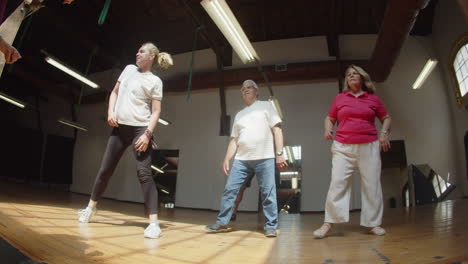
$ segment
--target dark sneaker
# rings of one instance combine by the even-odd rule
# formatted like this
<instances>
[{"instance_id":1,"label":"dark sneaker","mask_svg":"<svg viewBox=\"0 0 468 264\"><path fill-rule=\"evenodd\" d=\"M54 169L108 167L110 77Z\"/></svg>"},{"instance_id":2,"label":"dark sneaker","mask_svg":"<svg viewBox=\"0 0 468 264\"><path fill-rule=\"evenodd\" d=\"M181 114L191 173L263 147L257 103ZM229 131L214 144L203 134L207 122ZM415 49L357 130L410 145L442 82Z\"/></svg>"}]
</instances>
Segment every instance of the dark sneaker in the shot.
<instances>
[{"instance_id":1,"label":"dark sneaker","mask_svg":"<svg viewBox=\"0 0 468 264\"><path fill-rule=\"evenodd\" d=\"M231 219L231 221L235 221L237 217L237 214L232 214L230 221Z\"/></svg>"},{"instance_id":2,"label":"dark sneaker","mask_svg":"<svg viewBox=\"0 0 468 264\"><path fill-rule=\"evenodd\" d=\"M216 223L214 224L213 224L205 226L205 230L209 232L216 233L221 232L225 232L229 231L229 230L228 226L220 225Z\"/></svg>"},{"instance_id":3,"label":"dark sneaker","mask_svg":"<svg viewBox=\"0 0 468 264\"><path fill-rule=\"evenodd\" d=\"M267 237L277 237L277 234L276 229L270 228L266 229L265 228L264 235Z\"/></svg>"}]
</instances>

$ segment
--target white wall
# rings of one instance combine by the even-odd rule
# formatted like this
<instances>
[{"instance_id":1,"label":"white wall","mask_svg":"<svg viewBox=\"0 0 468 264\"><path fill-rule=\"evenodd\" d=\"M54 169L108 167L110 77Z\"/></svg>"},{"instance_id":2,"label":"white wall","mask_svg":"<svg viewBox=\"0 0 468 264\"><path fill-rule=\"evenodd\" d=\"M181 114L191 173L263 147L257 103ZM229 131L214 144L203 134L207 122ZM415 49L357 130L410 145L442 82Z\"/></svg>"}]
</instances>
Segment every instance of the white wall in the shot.
<instances>
[{"instance_id":1,"label":"white wall","mask_svg":"<svg viewBox=\"0 0 468 264\"><path fill-rule=\"evenodd\" d=\"M454 131L450 108L447 103L448 97L446 86L441 69L437 67L419 90L412 90L411 86L429 57L427 50L421 45L431 44L430 39L424 38L417 39L412 37L407 40L388 80L379 85L381 98L386 104L394 119L392 138L405 140L408 162L415 164L428 164L445 179L449 176L458 177L456 169L457 165L455 159L455 148L453 144L452 137Z\"/></svg>"},{"instance_id":2,"label":"white wall","mask_svg":"<svg viewBox=\"0 0 468 264\"><path fill-rule=\"evenodd\" d=\"M161 149L179 149L180 153L177 186L176 205L184 207L218 209L222 190L225 182L225 177L220 170L229 138L219 136L219 97L217 92L192 93L191 101L187 104L185 94L166 96L163 104L164 116L175 123L170 126L158 126L156 136ZM315 199L318 195L324 198L329 180L330 160L330 142L323 142L321 123L330 103L337 91L337 83L316 83L282 87L275 87L275 92L283 106L285 117L284 130L287 145L302 145L303 153L303 181L305 210L317 210L323 206L323 199ZM87 107L82 112L86 118L79 119L86 124L92 124L88 133L79 134L75 152L74 173L75 177L72 191L89 193L105 147L105 142L110 130L103 121L99 121L101 114L95 114L103 111L104 103ZM123 200L142 201L141 192L136 178L132 153L127 150L104 196ZM235 115L243 106L239 91L231 88L227 93L227 110L233 120ZM256 183L247 191L240 210L256 210L258 187ZM266 98L267 90L262 88L261 92Z\"/></svg>"},{"instance_id":3,"label":"white wall","mask_svg":"<svg viewBox=\"0 0 468 264\"><path fill-rule=\"evenodd\" d=\"M454 133L450 136L456 149L454 157L456 164L456 182L452 181L452 183L456 183L466 196L468 193L468 187L467 172L463 142L464 135L468 130L468 111L457 105L455 98L454 86L451 79L451 66L452 62L448 60L454 43L463 35L468 33L468 18L464 16L463 12L456 0L445 0L439 2L436 10L433 28L433 41L439 62L439 71L442 71L444 77L446 92L448 96L446 103L450 106L452 122L454 123Z\"/></svg>"},{"instance_id":4,"label":"white wall","mask_svg":"<svg viewBox=\"0 0 468 264\"><path fill-rule=\"evenodd\" d=\"M430 38L416 39L412 37L406 42L389 79L384 83L378 85L378 95L382 98L393 118L393 126L392 139L405 139L408 163L427 163L443 176L449 174L456 175L455 147L450 138L454 133L445 82L440 68L434 72L421 90L413 91L411 86L428 57L421 44L432 50ZM156 133L161 148L180 149L180 161L177 185L176 206L218 209L225 178L219 170L229 138L218 136L220 111L218 94L216 90L193 93L189 104L185 99L185 94L166 94L163 103L163 116L175 123L169 127L159 126ZM330 143L322 140L322 124L332 100L338 90L338 84L334 79L327 82L281 86L274 86L275 94L281 103L285 116L284 130L287 145L302 145L303 169L302 199L301 211L319 211L323 210L330 177L331 164ZM102 156L109 131L104 122L98 120L105 112L105 104L84 107L80 117L83 122L92 124L89 134L80 134L75 151L73 191L89 193ZM266 64L329 59L324 37L254 43ZM105 196L125 200L138 201L142 200L135 172L133 157L129 151L120 164ZM376 36L356 36L341 36L344 59L351 58L365 59L369 57L375 44ZM233 119L236 112L242 108L242 102L237 88L227 90L227 110ZM256 184L248 192L242 205L242 210L257 210L257 189ZM202 64L203 71L214 70L216 66L211 53L207 51L197 53L197 61L204 62L209 61L212 65ZM175 56L175 63L186 61L165 76L183 73L184 63L188 67L187 53ZM359 195L355 195L351 208L359 207ZM266 89L262 88L263 99L267 94ZM236 57L233 67L239 67Z\"/></svg>"}]
</instances>

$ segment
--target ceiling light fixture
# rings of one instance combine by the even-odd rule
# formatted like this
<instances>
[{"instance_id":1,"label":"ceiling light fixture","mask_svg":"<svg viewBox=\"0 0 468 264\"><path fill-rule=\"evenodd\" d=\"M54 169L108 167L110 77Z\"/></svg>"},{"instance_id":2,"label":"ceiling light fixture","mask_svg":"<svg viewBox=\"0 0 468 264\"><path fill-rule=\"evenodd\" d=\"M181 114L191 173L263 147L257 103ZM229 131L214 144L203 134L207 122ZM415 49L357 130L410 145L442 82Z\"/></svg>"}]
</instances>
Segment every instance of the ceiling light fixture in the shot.
<instances>
[{"instance_id":1,"label":"ceiling light fixture","mask_svg":"<svg viewBox=\"0 0 468 264\"><path fill-rule=\"evenodd\" d=\"M72 121L62 118L58 120L58 122L68 126L70 126L83 131L87 132L89 130L84 126L82 125Z\"/></svg>"},{"instance_id":2,"label":"ceiling light fixture","mask_svg":"<svg viewBox=\"0 0 468 264\"><path fill-rule=\"evenodd\" d=\"M270 97L269 101L273 106L273 107L276 111L280 117L282 121L283 119L284 121L284 116L280 105L278 99L277 100L274 96Z\"/></svg>"},{"instance_id":3,"label":"ceiling light fixture","mask_svg":"<svg viewBox=\"0 0 468 264\"><path fill-rule=\"evenodd\" d=\"M416 80L413 85L413 89L417 89L420 88L431 73L437 64L439 62L435 59L429 59L425 65L421 72Z\"/></svg>"},{"instance_id":4,"label":"ceiling light fixture","mask_svg":"<svg viewBox=\"0 0 468 264\"><path fill-rule=\"evenodd\" d=\"M239 57L244 64L260 60L258 56L239 23L230 9L225 0L204 0L200 2L202 6L218 27L236 52Z\"/></svg>"},{"instance_id":5,"label":"ceiling light fixture","mask_svg":"<svg viewBox=\"0 0 468 264\"><path fill-rule=\"evenodd\" d=\"M16 106L24 109L26 105L26 104L17 99L16 99L5 94L1 92L0 93L0 99L1 99Z\"/></svg>"},{"instance_id":6,"label":"ceiling light fixture","mask_svg":"<svg viewBox=\"0 0 468 264\"><path fill-rule=\"evenodd\" d=\"M162 124L163 125L167 126L173 123L169 121L160 117L158 120L158 122Z\"/></svg>"},{"instance_id":7,"label":"ceiling light fixture","mask_svg":"<svg viewBox=\"0 0 468 264\"><path fill-rule=\"evenodd\" d=\"M57 59L53 57L46 52L42 50L40 51L46 55L45 60L48 63L63 71L68 74L82 82L91 87L96 89L99 88L99 85L93 82L76 71L67 66L61 62Z\"/></svg>"},{"instance_id":8,"label":"ceiling light fixture","mask_svg":"<svg viewBox=\"0 0 468 264\"><path fill-rule=\"evenodd\" d=\"M161 169L159 168L154 165L151 165L151 168L157 172L162 174L166 173Z\"/></svg>"}]
</instances>

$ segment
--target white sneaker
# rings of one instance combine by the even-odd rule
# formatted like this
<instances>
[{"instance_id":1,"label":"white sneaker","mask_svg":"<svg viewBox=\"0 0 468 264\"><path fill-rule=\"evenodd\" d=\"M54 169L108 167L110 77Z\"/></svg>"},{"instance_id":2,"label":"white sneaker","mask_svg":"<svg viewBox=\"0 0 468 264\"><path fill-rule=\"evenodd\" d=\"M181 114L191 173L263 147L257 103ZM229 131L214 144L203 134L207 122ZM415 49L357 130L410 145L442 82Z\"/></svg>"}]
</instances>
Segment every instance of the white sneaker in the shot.
<instances>
[{"instance_id":1,"label":"white sneaker","mask_svg":"<svg viewBox=\"0 0 468 264\"><path fill-rule=\"evenodd\" d=\"M318 239L324 238L325 237L331 232L331 228L332 228L330 224L326 223L324 223L321 227L313 232L313 236Z\"/></svg>"},{"instance_id":2,"label":"white sneaker","mask_svg":"<svg viewBox=\"0 0 468 264\"><path fill-rule=\"evenodd\" d=\"M378 236L382 236L386 234L386 233L385 229L379 226L372 228L369 230L370 235L371 234L373 234Z\"/></svg>"},{"instance_id":3,"label":"white sneaker","mask_svg":"<svg viewBox=\"0 0 468 264\"><path fill-rule=\"evenodd\" d=\"M153 239L155 238L159 238L161 234L161 230L159 226L159 224L155 223L150 223L147 228L146 228L144 232L144 236L145 238L149 238Z\"/></svg>"},{"instance_id":4,"label":"white sneaker","mask_svg":"<svg viewBox=\"0 0 468 264\"><path fill-rule=\"evenodd\" d=\"M78 212L79 218L79 222L84 223L88 223L95 214L97 211L98 210L94 207L89 207L89 206L84 209L83 209Z\"/></svg>"}]
</instances>

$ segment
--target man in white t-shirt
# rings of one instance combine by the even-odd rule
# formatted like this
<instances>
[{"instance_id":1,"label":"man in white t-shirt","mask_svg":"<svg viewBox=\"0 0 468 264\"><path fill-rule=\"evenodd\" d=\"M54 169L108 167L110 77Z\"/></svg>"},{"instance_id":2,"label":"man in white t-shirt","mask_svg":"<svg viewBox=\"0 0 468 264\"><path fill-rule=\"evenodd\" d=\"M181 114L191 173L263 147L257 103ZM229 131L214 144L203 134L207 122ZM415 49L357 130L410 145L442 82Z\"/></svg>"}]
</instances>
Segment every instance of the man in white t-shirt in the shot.
<instances>
[{"instance_id":1,"label":"man in white t-shirt","mask_svg":"<svg viewBox=\"0 0 468 264\"><path fill-rule=\"evenodd\" d=\"M241 89L242 98L247 106L236 115L231 134L231 138L223 164L223 170L228 179L222 196L221 207L216 223L206 226L206 229L211 232L221 232L229 230L227 226L231 218L235 205L235 201L240 189L247 179L250 174L255 173L259 184L265 221L264 229L266 237L276 237L276 230L278 223L278 216L275 181L275 159L277 167L281 168L288 167L282 152L283 146L283 138L281 126L281 119L270 102L257 100L259 93L257 84L251 80L245 80ZM230 162L235 154L235 158L230 171Z\"/></svg>"}]
</instances>

